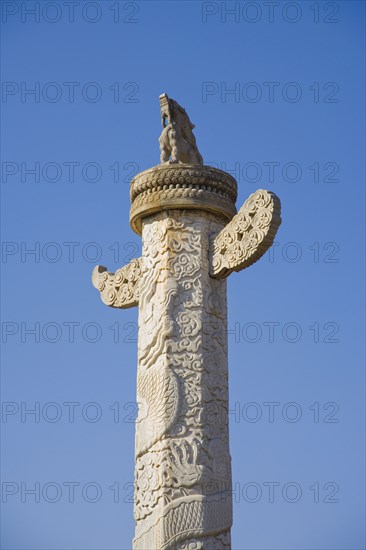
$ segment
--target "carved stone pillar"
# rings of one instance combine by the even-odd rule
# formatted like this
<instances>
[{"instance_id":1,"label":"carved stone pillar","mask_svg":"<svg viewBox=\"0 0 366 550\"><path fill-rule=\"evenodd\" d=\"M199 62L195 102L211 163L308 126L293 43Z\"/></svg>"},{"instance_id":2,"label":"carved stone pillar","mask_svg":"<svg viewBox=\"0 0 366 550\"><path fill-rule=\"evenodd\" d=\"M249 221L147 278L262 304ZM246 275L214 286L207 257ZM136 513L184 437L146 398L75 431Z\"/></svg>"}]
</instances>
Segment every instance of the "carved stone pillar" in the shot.
<instances>
[{"instance_id":1,"label":"carved stone pillar","mask_svg":"<svg viewBox=\"0 0 366 550\"><path fill-rule=\"evenodd\" d=\"M273 193L261 190L251 195L236 215L237 184L226 172L202 165L192 132L193 126L184 110L166 95L160 97L163 119L169 117L160 140L163 159L172 155L173 159L137 175L131 183L131 202L130 223L133 230L142 236L142 257L113 273L107 272L106 268L97 266L93 273L93 283L100 291L103 302L112 307L124 308L139 305L137 389L138 412L135 447L135 502L134 511L136 527L133 550L229 550L232 519L231 468L228 427L228 378L226 277L233 271L240 271L258 260L270 246L281 220L279 200Z\"/></svg>"},{"instance_id":2,"label":"carved stone pillar","mask_svg":"<svg viewBox=\"0 0 366 550\"><path fill-rule=\"evenodd\" d=\"M228 430L228 388L226 280L217 280L209 276L209 258L210 244L234 212L234 204L227 191L216 197L216 186L221 185L236 194L236 182L224 173L209 168L178 165L155 168L139 175L131 185L131 196L134 200L131 212L132 225L138 228L142 225L143 248L140 285L137 396L139 411L136 427L135 507L136 532L133 549L176 549L195 548L230 549L230 529L232 522L231 497L231 472ZM177 209L177 204L187 209Z\"/></svg>"}]
</instances>

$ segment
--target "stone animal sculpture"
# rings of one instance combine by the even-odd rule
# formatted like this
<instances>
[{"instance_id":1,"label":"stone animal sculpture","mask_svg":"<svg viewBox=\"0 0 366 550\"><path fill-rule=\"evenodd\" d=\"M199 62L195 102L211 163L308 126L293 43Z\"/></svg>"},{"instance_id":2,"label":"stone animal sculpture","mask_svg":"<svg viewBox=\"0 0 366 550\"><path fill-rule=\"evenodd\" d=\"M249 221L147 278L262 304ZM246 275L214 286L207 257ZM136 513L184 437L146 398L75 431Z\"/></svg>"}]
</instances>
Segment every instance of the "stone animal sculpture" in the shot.
<instances>
[{"instance_id":1,"label":"stone animal sculpture","mask_svg":"<svg viewBox=\"0 0 366 550\"><path fill-rule=\"evenodd\" d=\"M167 94L162 94L159 98L160 101L161 115L163 130L159 139L160 149L160 162L174 164L178 163L195 164L203 165L203 159L197 147L193 130L195 126L190 120L185 110L174 100L169 98Z\"/></svg>"}]
</instances>

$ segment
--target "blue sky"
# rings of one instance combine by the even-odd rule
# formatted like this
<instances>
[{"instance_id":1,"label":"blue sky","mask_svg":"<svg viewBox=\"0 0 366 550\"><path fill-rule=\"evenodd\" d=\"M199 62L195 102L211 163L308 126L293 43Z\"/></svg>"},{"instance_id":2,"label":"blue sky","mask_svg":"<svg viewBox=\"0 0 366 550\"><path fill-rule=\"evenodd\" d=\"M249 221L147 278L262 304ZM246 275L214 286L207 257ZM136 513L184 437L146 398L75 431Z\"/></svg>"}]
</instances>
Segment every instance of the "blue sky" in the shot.
<instances>
[{"instance_id":1,"label":"blue sky","mask_svg":"<svg viewBox=\"0 0 366 550\"><path fill-rule=\"evenodd\" d=\"M128 550L133 536L132 497L135 404L137 308L116 312L104 306L91 283L91 271L98 262L113 271L141 254L141 240L129 227L129 181L132 174L159 163L158 137L160 133L159 94L166 92L188 110L204 161L235 172L239 188L238 208L257 187L273 190L281 198L283 222L273 249L254 266L230 277L228 285L229 323L230 425L234 494L233 550L359 550L364 548L364 318L364 2L355 2L125 2L80 2L2 2L2 267L3 273L2 318L3 362L2 548L9 550Z\"/></svg>"}]
</instances>

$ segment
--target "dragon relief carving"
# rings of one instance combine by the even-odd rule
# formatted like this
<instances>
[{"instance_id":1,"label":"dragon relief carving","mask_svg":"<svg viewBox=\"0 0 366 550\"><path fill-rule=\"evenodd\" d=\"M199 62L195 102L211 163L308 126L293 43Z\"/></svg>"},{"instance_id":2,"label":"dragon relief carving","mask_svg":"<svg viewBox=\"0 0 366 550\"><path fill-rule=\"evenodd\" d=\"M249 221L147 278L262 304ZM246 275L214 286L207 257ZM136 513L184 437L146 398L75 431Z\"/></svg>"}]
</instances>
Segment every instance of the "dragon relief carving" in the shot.
<instances>
[{"instance_id":1,"label":"dragon relief carving","mask_svg":"<svg viewBox=\"0 0 366 550\"><path fill-rule=\"evenodd\" d=\"M138 428L136 432L136 450L135 454L136 458L145 452L165 434L173 424L176 418L179 406L179 392L178 383L173 370L167 366L166 368L157 366L138 373L137 388L138 417L137 420Z\"/></svg>"},{"instance_id":2,"label":"dragon relief carving","mask_svg":"<svg viewBox=\"0 0 366 550\"><path fill-rule=\"evenodd\" d=\"M203 160L201 155L198 150L193 130L195 126L190 120L185 110L174 100L169 98L167 94L162 94L159 98L160 101L161 115L163 130L159 139L160 149L160 163L168 162L171 164L177 163L196 164L203 165Z\"/></svg>"}]
</instances>

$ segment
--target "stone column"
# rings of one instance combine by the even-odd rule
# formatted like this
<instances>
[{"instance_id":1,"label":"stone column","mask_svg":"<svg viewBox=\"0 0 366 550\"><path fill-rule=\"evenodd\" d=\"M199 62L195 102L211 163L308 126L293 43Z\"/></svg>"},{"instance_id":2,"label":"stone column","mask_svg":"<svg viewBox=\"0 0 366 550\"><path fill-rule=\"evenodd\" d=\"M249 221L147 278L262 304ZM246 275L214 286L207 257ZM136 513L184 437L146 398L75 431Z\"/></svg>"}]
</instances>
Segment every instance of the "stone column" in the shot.
<instances>
[{"instance_id":1,"label":"stone column","mask_svg":"<svg viewBox=\"0 0 366 550\"><path fill-rule=\"evenodd\" d=\"M154 549L229 549L232 518L231 491L231 471L228 429L228 384L226 280L213 279L209 274L209 258L210 244L234 213L235 182L228 174L206 167L180 166L160 166L139 175L131 186L132 207L131 216L132 226L139 232L141 222L143 247L140 284L137 395L139 411L136 428L135 510L136 530L133 548L137 550ZM224 188L221 194L216 193L220 185Z\"/></svg>"},{"instance_id":2,"label":"stone column","mask_svg":"<svg viewBox=\"0 0 366 550\"><path fill-rule=\"evenodd\" d=\"M182 106L164 94L160 98L163 129L160 139L161 164L137 175L131 183L130 195L131 201L130 222L132 229L143 238L142 256L112 274L100 265L93 270L93 282L105 304L120 308L139 306L137 389L138 412L135 448L135 512L136 528L133 550L227 550L231 548L230 531L232 520L231 474L228 426L228 376L226 278L234 271L245 269L258 260L271 245L281 221L279 200L272 192L261 190L254 192L236 214L237 183L228 173L204 165L192 132L194 127Z\"/></svg>"}]
</instances>

